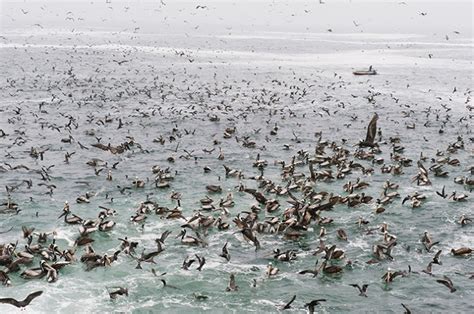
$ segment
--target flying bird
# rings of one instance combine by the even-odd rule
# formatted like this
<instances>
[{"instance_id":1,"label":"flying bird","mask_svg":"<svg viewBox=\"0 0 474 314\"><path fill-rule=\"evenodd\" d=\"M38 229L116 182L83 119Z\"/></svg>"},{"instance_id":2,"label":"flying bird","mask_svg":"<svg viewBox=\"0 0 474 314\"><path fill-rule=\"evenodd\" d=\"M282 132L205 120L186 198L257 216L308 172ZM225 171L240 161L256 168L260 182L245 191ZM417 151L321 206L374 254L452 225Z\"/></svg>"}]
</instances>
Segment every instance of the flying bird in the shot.
<instances>
[{"instance_id":1,"label":"flying bird","mask_svg":"<svg viewBox=\"0 0 474 314\"><path fill-rule=\"evenodd\" d=\"M20 301L17 300L12 298L0 298L0 303L9 304L19 308L23 308L30 304L32 300L39 296L44 292L42 291L37 291L28 295L24 300Z\"/></svg>"},{"instance_id":2,"label":"flying bird","mask_svg":"<svg viewBox=\"0 0 474 314\"><path fill-rule=\"evenodd\" d=\"M443 279L436 280L436 282L437 282L444 285L448 288L449 288L451 293L455 292L458 289L454 288L454 287L453 283L449 277L445 276L443 276Z\"/></svg>"},{"instance_id":3,"label":"flying bird","mask_svg":"<svg viewBox=\"0 0 474 314\"><path fill-rule=\"evenodd\" d=\"M360 293L359 296L361 296L368 297L366 293L368 286L368 284L364 284L361 288L358 284L351 284L349 285L358 289Z\"/></svg>"}]
</instances>

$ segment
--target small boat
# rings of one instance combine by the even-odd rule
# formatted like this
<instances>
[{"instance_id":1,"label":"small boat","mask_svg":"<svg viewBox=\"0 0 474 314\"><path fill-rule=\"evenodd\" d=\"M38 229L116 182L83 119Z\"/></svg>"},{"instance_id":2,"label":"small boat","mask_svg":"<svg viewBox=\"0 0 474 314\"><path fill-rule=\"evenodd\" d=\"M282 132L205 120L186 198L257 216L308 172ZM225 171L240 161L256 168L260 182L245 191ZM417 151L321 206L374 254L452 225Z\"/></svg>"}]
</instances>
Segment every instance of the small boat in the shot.
<instances>
[{"instance_id":1,"label":"small boat","mask_svg":"<svg viewBox=\"0 0 474 314\"><path fill-rule=\"evenodd\" d=\"M373 66L370 66L368 70L361 70L353 71L353 74L356 75L376 75L377 73L378 72L371 67Z\"/></svg>"}]
</instances>

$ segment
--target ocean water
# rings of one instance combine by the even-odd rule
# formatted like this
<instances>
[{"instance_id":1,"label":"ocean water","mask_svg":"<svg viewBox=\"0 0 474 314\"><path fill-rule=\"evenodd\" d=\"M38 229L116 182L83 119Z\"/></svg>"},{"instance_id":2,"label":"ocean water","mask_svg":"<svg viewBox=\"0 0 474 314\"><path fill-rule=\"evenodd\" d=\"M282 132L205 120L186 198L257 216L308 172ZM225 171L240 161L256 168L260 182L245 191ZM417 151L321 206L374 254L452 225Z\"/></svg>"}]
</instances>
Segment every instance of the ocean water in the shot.
<instances>
[{"instance_id":1,"label":"ocean water","mask_svg":"<svg viewBox=\"0 0 474 314\"><path fill-rule=\"evenodd\" d=\"M172 231L154 264L142 263L143 269L136 269L137 261L122 253L112 265L89 271L78 261L62 269L56 282L22 279L18 273L10 273L11 287L0 286L0 296L20 299L35 290L45 291L25 309L29 312L176 312L276 312L296 294L291 311L306 312L305 304L314 299L327 299L314 310L329 313L402 312L401 302L415 312L473 312L473 256L453 257L450 249L474 246L472 223L462 228L457 221L462 214L473 217L473 196L468 186L454 183L456 176L471 176L474 153L471 91L473 83L472 3L466 2L447 3L338 1L321 5L317 2L199 2L207 8L196 10L196 2L76 2L2 2L0 42L0 127L7 135L0 138L0 185L19 186L10 194L20 213L0 212L0 233L0 243L18 243L18 251L24 248L21 226L35 227L36 232L52 232L59 249L71 248L79 233L78 228L58 219L67 200L73 213L85 219L95 219L102 205L117 210L112 231L92 233L94 251L110 255L119 249L122 237L139 242L136 255L156 249L155 239L166 230ZM303 237L296 241L286 240L282 234L256 234L263 248L258 250L244 240L232 220L257 202L251 195L238 191L239 184L258 189L258 169L252 166L257 157L269 161L263 176L284 187L278 160L289 162L301 149L313 155L321 131L321 139L336 143L351 152L349 159L375 169L371 176L356 170L342 179L314 183L313 191L347 195L342 186L359 178L371 184L361 192L380 199L386 179L399 185L400 198L385 206L386 211L376 215L374 202L353 207L341 204L322 214L335 220L326 229L325 243L344 250L346 257L335 264L343 266L350 260L354 265L336 276L320 274L315 278L297 273L323 261L322 254L312 255L319 245L320 226L313 221ZM183 215L189 219L201 209L199 200L208 195L218 202L232 192L235 204L224 218L231 225L228 230L209 229L205 238L207 246L188 247L177 237L185 220L172 220L150 213L143 225L129 221L141 203L148 199L171 209L178 205L169 197L174 191L182 193L181 206ZM390 138L399 137L403 156L414 160L399 176L380 172L381 165L353 157L358 142L365 137L367 126L374 112L379 115L378 125L382 132L379 158L392 165ZM370 265L372 245L383 241L383 233L368 234L356 226L359 216L369 220L368 229L388 223L388 232L398 237L392 260ZM428 159L422 163L427 169L443 156L460 160L460 166L443 165L449 176L437 177L430 171L431 186L418 186L411 180L418 172L416 163L422 152ZM167 190L154 188L152 166L168 168L175 177ZM90 146L98 140L102 143L116 145L133 138L137 145L119 155ZM281 206L275 213L259 212L259 221L281 216L289 206L288 197L265 193L268 198L277 198ZM408 271L408 264L416 272L386 285L381 278L387 269ZM273 260L273 249L294 250L298 258L290 263ZM201 272L194 263L188 271L181 268L184 258L197 254L207 259ZM401 199L417 191L427 196L419 208L413 208ZM444 187L448 195L455 191L469 196L464 203L442 198L435 193ZM110 300L107 287L128 287L130 296ZM428 254L420 240L425 230L439 243ZM433 265L433 277L421 272L440 249L442 265ZM355 77L351 71L372 65L380 75ZM96 157L108 165L97 175L86 162ZM457 291L453 293L435 281L445 275L451 278ZM145 181L144 189L133 188L122 193L117 186L130 187L135 177ZM243 180L225 175L224 165L243 171ZM353 284L368 283L367 298L360 297ZM226 292L230 274L235 274L238 292ZM446 149L461 137L465 147L452 154ZM265 274L269 261L281 271L271 279ZM87 204L76 204L76 198L88 192L94 195ZM49 171L50 181L44 182L37 170L54 165ZM231 258L229 262L218 256L227 241ZM45 151L43 160L30 157L31 147ZM221 185L223 193L207 194L208 184ZM342 227L348 233L348 241L339 241L335 232ZM0 303L1 313L13 313L15 308ZM242 146L245 137L256 143L254 149ZM37 257L22 269L37 267L41 258ZM228 127L237 129L231 139L223 136ZM294 170L309 176L307 164ZM42 183L56 185L52 196ZM1 204L9 198L4 188L0 196ZM199 302L193 293L207 295L207 299ZM113 181L105 180L108 169L112 171ZM201 213L219 218L219 211ZM154 277L151 268L167 275ZM166 140L163 145L154 141L162 135ZM83 247L77 247L76 257L83 255ZM74 152L67 164L63 155ZM32 179L32 188L20 183ZM72 135L71 144L60 141ZM28 169L8 169L24 164ZM208 174L202 170L206 165L212 169ZM269 133L277 125L277 136ZM160 279L175 287L164 287ZM214 114L220 121L210 121ZM220 149L225 159L218 159Z\"/></svg>"}]
</instances>

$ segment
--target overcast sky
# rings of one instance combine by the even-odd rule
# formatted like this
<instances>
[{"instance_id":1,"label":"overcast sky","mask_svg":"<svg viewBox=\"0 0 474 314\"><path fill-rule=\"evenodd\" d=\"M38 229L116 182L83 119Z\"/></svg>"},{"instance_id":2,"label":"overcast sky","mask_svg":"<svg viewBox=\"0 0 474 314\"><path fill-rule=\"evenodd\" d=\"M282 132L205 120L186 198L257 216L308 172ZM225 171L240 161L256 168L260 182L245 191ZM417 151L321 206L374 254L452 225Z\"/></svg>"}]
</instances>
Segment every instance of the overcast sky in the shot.
<instances>
[{"instance_id":1,"label":"overcast sky","mask_svg":"<svg viewBox=\"0 0 474 314\"><path fill-rule=\"evenodd\" d=\"M473 2L473 0L324 0L325 4L340 2L353 3L375 2L379 3L382 2L386 2L397 3L404 2L408 4L412 3L416 3L425 2L425 3L442 2L446 3L453 2ZM295 2L316 3L320 0L163 0L164 3L179 2L191 2L197 4L217 2L267 2L271 3L280 2ZM93 2L95 3L106 2L106 0L0 0L0 3L7 2L20 2L26 4L32 2L43 2L47 3L60 2ZM109 0L111 4L116 3L135 3L139 2L144 3L157 3L161 0L132 0L134 1L127 0Z\"/></svg>"},{"instance_id":2,"label":"overcast sky","mask_svg":"<svg viewBox=\"0 0 474 314\"><path fill-rule=\"evenodd\" d=\"M21 28L37 31L41 29L62 29L116 31L133 30L139 27L139 32L148 33L166 33L207 34L221 32L228 34L272 32L286 32L327 33L329 29L332 34L351 33L421 34L444 40L445 36L454 32L465 38L472 35L473 21L472 0L324 0L325 4L319 4L319 0L138 0L130 1L112 0L108 3L104 0L1 0L0 25L3 31ZM206 6L206 9L196 9L197 5ZM66 12L72 12L73 16L66 16Z\"/></svg>"}]
</instances>

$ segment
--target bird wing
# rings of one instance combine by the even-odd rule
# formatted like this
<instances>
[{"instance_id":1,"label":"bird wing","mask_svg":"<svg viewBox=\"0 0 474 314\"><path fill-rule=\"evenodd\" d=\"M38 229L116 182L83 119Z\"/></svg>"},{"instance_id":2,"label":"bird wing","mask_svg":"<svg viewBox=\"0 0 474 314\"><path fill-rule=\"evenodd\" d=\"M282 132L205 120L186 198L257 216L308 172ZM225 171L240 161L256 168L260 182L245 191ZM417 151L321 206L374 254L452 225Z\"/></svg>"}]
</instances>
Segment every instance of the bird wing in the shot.
<instances>
[{"instance_id":1,"label":"bird wing","mask_svg":"<svg viewBox=\"0 0 474 314\"><path fill-rule=\"evenodd\" d=\"M426 270L429 274L430 273L432 272L432 262L430 262L427 267Z\"/></svg>"},{"instance_id":2,"label":"bird wing","mask_svg":"<svg viewBox=\"0 0 474 314\"><path fill-rule=\"evenodd\" d=\"M229 287L234 290L235 290L236 286L235 280L235 276L233 275L230 276L230 280Z\"/></svg>"},{"instance_id":3,"label":"bird wing","mask_svg":"<svg viewBox=\"0 0 474 314\"><path fill-rule=\"evenodd\" d=\"M0 303L9 304L13 305L17 307L20 307L20 305L18 301L12 298L0 298Z\"/></svg>"},{"instance_id":4,"label":"bird wing","mask_svg":"<svg viewBox=\"0 0 474 314\"><path fill-rule=\"evenodd\" d=\"M296 295L294 295L290 301L283 307L283 309L287 309L291 308L291 304L295 301L296 297Z\"/></svg>"},{"instance_id":5,"label":"bird wing","mask_svg":"<svg viewBox=\"0 0 474 314\"><path fill-rule=\"evenodd\" d=\"M451 288L450 282L448 280L444 279L440 279L435 281L437 281L437 282L446 286L446 287Z\"/></svg>"},{"instance_id":6,"label":"bird wing","mask_svg":"<svg viewBox=\"0 0 474 314\"><path fill-rule=\"evenodd\" d=\"M401 304L405 310L405 314L411 314L411 312L408 308L407 306L402 303Z\"/></svg>"},{"instance_id":7,"label":"bird wing","mask_svg":"<svg viewBox=\"0 0 474 314\"><path fill-rule=\"evenodd\" d=\"M320 302L324 302L327 300L325 299L316 299L318 300L313 300L308 304L312 306L318 305Z\"/></svg>"},{"instance_id":8,"label":"bird wing","mask_svg":"<svg viewBox=\"0 0 474 314\"><path fill-rule=\"evenodd\" d=\"M368 126L366 139L365 142L369 143L373 143L375 139L376 134L377 126L378 115L376 113L371 120Z\"/></svg>"},{"instance_id":9,"label":"bird wing","mask_svg":"<svg viewBox=\"0 0 474 314\"><path fill-rule=\"evenodd\" d=\"M325 257L327 260L331 259L332 256L336 248L336 245L332 245L326 252L326 257Z\"/></svg>"},{"instance_id":10,"label":"bird wing","mask_svg":"<svg viewBox=\"0 0 474 314\"><path fill-rule=\"evenodd\" d=\"M34 292L28 295L23 302L24 303L26 303L26 305L30 303L33 299L39 296L44 292L42 291L38 291Z\"/></svg>"},{"instance_id":11,"label":"bird wing","mask_svg":"<svg viewBox=\"0 0 474 314\"><path fill-rule=\"evenodd\" d=\"M168 230L165 230L167 231L163 232L160 238L160 240L163 244L166 239L172 232Z\"/></svg>"},{"instance_id":12,"label":"bird wing","mask_svg":"<svg viewBox=\"0 0 474 314\"><path fill-rule=\"evenodd\" d=\"M453 284L450 278L446 276L444 276L444 279L448 282L451 287L453 286Z\"/></svg>"}]
</instances>

